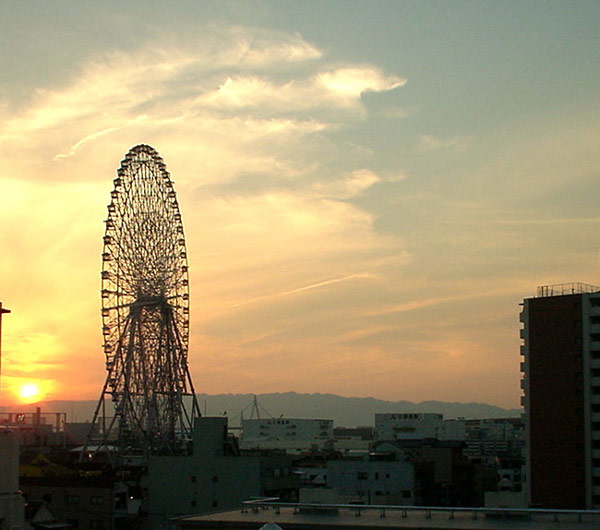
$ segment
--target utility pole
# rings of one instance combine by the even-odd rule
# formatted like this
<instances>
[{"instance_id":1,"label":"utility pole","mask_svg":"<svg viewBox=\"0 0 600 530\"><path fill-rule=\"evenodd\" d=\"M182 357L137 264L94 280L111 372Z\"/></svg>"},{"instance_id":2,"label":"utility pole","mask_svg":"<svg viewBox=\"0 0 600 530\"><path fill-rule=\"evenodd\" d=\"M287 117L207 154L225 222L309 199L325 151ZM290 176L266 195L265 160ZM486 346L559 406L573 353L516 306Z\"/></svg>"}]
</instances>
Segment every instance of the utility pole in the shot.
<instances>
[{"instance_id":1,"label":"utility pole","mask_svg":"<svg viewBox=\"0 0 600 530\"><path fill-rule=\"evenodd\" d=\"M7 313L10 313L10 310L6 309L2 307L2 302L0 302L0 401L1 399L1 367L2 351L1 347L2 329L2 316Z\"/></svg>"}]
</instances>

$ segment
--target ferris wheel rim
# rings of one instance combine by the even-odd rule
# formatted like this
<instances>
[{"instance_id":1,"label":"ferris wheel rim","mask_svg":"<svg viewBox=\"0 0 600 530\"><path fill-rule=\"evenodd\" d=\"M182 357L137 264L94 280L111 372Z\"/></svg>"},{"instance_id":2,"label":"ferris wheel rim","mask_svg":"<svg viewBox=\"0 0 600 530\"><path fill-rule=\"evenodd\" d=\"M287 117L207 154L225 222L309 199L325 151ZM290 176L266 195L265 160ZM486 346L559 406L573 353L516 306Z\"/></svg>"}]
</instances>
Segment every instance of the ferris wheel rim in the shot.
<instances>
[{"instance_id":1,"label":"ferris wheel rim","mask_svg":"<svg viewBox=\"0 0 600 530\"><path fill-rule=\"evenodd\" d=\"M172 182L163 160L154 148L146 144L135 145L125 156L117 172L111 196L103 241L102 282L101 293L104 345L107 361L113 355L118 337L124 323L125 313L135 307L168 304L174 312L178 322L178 335L182 338L186 351L189 339L189 270L182 219ZM137 259L137 253L141 251L147 239L137 235L141 225L152 231L163 231L167 237L160 237L161 242L156 244L161 259L154 260L155 269L150 271L143 268L144 259ZM131 238L136 238L137 248L131 248L131 243L123 240L127 235ZM139 203L124 201L128 193ZM145 187L153 190L152 196Z\"/></svg>"}]
</instances>

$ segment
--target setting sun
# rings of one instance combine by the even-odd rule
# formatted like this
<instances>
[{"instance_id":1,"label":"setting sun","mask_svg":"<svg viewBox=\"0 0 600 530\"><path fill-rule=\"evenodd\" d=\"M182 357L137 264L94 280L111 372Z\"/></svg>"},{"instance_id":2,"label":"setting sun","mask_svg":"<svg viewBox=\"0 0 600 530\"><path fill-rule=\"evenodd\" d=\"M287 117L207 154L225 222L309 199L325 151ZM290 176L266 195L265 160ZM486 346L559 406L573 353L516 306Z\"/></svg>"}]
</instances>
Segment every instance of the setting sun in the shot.
<instances>
[{"instance_id":1,"label":"setting sun","mask_svg":"<svg viewBox=\"0 0 600 530\"><path fill-rule=\"evenodd\" d=\"M20 397L25 401L29 401L38 396L39 394L39 390L37 385L33 383L27 383L21 387L20 393Z\"/></svg>"}]
</instances>

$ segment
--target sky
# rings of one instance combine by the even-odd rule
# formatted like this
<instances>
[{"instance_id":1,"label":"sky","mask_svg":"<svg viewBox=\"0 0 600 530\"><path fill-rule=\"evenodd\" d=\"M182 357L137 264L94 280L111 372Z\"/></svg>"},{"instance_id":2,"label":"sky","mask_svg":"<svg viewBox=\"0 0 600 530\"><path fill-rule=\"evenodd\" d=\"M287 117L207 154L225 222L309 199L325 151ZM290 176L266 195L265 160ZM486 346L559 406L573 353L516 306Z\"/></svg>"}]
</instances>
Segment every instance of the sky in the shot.
<instances>
[{"instance_id":1,"label":"sky","mask_svg":"<svg viewBox=\"0 0 600 530\"><path fill-rule=\"evenodd\" d=\"M60 399L97 399L106 376L101 336L100 289L102 239L112 183L124 154L139 143L151 144L161 154L174 181L183 220L189 258L191 311L189 365L197 393L319 392L390 400L484 402L512 409L520 406L519 304L541 285L581 281L599 286L600 122L600 3L593 1L284 1L1 1L0 6L0 244L0 301L12 312L3 318L1 405Z\"/></svg>"}]
</instances>

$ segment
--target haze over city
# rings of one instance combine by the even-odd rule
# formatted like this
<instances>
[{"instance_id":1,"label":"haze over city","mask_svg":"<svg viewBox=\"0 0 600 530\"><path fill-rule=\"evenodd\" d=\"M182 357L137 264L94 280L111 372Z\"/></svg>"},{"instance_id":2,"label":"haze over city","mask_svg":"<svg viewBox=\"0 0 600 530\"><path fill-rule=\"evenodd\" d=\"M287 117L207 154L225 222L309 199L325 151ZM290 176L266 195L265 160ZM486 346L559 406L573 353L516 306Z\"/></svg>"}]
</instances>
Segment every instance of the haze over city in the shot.
<instances>
[{"instance_id":1,"label":"haze over city","mask_svg":"<svg viewBox=\"0 0 600 530\"><path fill-rule=\"evenodd\" d=\"M396 400L475 401L510 408L519 406L519 303L541 285L577 281L599 284L598 185L600 6L597 2L270 2L8 2L0 4L0 192L2 196L2 303L13 312L3 319L1 405L40 400L97 398L105 378L99 298L103 230L114 176L124 154L135 144L147 143L159 150L174 180L184 225L190 268L191 329L189 363L196 390L203 393L322 392Z\"/></svg>"}]
</instances>

